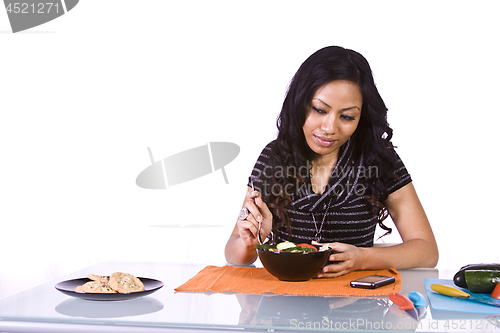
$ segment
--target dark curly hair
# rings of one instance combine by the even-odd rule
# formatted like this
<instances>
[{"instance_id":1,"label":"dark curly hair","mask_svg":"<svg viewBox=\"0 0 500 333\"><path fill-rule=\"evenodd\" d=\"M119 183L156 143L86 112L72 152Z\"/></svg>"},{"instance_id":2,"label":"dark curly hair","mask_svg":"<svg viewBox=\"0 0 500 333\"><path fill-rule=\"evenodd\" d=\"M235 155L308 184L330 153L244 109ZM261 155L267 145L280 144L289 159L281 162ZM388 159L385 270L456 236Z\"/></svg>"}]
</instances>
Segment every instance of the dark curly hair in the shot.
<instances>
[{"instance_id":1,"label":"dark curly hair","mask_svg":"<svg viewBox=\"0 0 500 333\"><path fill-rule=\"evenodd\" d=\"M388 196L388 191L383 182L393 176L393 171L397 158L394 152L391 140L393 133L387 122L387 108L375 85L371 69L366 59L360 54L354 51L337 46L330 46L321 49L312 54L300 67L291 81L280 113L277 120L278 134L274 144L270 158L270 165L272 169L284 166L294 166L298 168L307 164L315 158L316 154L307 145L303 131L303 126L306 120L309 105L317 89L330 82L337 80L346 80L357 84L361 92L363 101L360 120L357 128L350 139L354 146L354 159L358 161L362 155L365 166L377 166L377 175L366 179L366 185L367 189L365 199L370 208L372 213L378 217L379 225L390 233L390 229L383 225L382 221L388 216L387 210L382 203ZM266 200L275 215L281 219L280 225L273 225L274 230L285 224L291 231L290 220L284 208L293 201L289 191L282 191L278 193L270 193ZM287 174L278 178L273 176L272 183L282 185L274 187L284 189L291 186L295 186L293 193L297 193L298 187L307 182L306 176L298 174Z\"/></svg>"}]
</instances>

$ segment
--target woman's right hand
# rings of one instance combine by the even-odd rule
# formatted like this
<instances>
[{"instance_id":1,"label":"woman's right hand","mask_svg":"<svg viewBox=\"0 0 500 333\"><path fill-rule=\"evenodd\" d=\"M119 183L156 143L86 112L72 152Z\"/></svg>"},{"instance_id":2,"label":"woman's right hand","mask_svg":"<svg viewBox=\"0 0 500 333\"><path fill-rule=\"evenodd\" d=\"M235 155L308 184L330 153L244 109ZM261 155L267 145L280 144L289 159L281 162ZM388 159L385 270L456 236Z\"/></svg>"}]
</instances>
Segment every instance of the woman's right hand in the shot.
<instances>
[{"instance_id":1,"label":"woman's right hand","mask_svg":"<svg viewBox=\"0 0 500 333\"><path fill-rule=\"evenodd\" d=\"M259 244L258 235L259 222L261 222L261 237L263 241L271 233L273 216L266 203L261 198L260 192L254 190L250 187L248 187L244 202L242 208L246 207L250 214L243 220L238 218L237 223L238 232L241 240L246 247L252 247Z\"/></svg>"}]
</instances>

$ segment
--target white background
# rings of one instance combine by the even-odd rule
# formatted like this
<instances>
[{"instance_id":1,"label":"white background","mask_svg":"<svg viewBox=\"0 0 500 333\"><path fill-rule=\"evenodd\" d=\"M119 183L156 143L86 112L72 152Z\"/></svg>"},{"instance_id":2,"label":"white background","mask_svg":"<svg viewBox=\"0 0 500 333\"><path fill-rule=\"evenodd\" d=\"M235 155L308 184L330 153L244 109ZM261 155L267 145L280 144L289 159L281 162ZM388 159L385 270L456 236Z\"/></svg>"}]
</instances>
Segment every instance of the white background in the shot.
<instances>
[{"instance_id":1,"label":"white background","mask_svg":"<svg viewBox=\"0 0 500 333\"><path fill-rule=\"evenodd\" d=\"M247 178L261 149L276 136L275 124L290 78L308 55L326 45L340 45L360 52L369 60L380 92L389 109L389 121L394 130L394 142L410 173L432 225L440 248L439 268L455 270L468 263L499 262L498 237L498 197L497 140L500 108L498 101L500 65L498 6L495 1L301 1L238 1L82 0L71 12L51 22L20 33L12 34L6 12L0 9L0 225L0 299L102 261L191 262L224 265L223 247L232 229L244 195ZM150 164L148 146L157 160L211 141L228 141L240 145L240 155L226 167L229 183L225 185L221 171L165 190L145 190L135 185L135 177ZM398 241L397 234L383 239L388 242Z\"/></svg>"}]
</instances>

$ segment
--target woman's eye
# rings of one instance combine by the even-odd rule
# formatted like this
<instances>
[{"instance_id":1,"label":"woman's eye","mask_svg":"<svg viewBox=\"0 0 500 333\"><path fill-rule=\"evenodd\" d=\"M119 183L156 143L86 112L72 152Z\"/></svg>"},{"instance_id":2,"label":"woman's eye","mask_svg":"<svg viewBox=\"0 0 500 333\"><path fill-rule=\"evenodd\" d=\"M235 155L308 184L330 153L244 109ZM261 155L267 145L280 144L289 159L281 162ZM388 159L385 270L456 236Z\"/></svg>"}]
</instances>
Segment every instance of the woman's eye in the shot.
<instances>
[{"instance_id":1,"label":"woman's eye","mask_svg":"<svg viewBox=\"0 0 500 333\"><path fill-rule=\"evenodd\" d=\"M316 112L321 114L325 114L327 112L314 106L310 107Z\"/></svg>"},{"instance_id":2,"label":"woman's eye","mask_svg":"<svg viewBox=\"0 0 500 333\"><path fill-rule=\"evenodd\" d=\"M350 121L355 120L355 117L347 115L341 115L341 117L342 119Z\"/></svg>"}]
</instances>

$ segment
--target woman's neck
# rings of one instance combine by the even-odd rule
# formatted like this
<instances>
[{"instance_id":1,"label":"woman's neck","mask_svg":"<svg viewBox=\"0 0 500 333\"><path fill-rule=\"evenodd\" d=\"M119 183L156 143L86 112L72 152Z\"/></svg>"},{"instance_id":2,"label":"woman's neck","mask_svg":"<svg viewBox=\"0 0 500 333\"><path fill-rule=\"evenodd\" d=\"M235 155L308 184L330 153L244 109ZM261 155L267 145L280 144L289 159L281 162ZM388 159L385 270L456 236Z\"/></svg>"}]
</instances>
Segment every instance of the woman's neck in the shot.
<instances>
[{"instance_id":1,"label":"woman's neck","mask_svg":"<svg viewBox=\"0 0 500 333\"><path fill-rule=\"evenodd\" d=\"M327 155L321 155L315 158L312 162L313 169L314 168L318 168L333 171L333 170L337 163L338 159L338 151L335 151L337 152Z\"/></svg>"},{"instance_id":2,"label":"woman's neck","mask_svg":"<svg viewBox=\"0 0 500 333\"><path fill-rule=\"evenodd\" d=\"M320 194L323 193L328 183L331 174L336 165L338 158L338 154L333 156L321 156L313 160L311 164L311 182L313 187L313 191Z\"/></svg>"}]
</instances>

